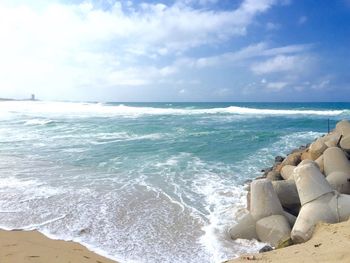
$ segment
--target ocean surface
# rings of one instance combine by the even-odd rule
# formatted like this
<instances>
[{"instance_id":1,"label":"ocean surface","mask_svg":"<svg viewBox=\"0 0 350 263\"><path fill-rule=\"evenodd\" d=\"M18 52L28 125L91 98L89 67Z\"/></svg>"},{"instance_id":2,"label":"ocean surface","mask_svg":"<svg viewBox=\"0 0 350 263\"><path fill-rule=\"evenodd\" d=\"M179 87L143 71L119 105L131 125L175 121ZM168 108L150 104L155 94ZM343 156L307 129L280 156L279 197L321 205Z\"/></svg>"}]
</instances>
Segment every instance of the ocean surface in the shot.
<instances>
[{"instance_id":1,"label":"ocean surface","mask_svg":"<svg viewBox=\"0 0 350 263\"><path fill-rule=\"evenodd\" d=\"M231 241L228 235L228 230L244 212L246 201L245 181L261 175L260 169L271 166L276 155L284 155L294 148L309 142L328 131L328 118L331 129L339 119L350 118L350 103L86 103L26 101L1 101L0 106L0 227L7 229L36 229L52 238L76 241L99 253L122 262L220 262L246 252L256 251L263 245L255 241Z\"/></svg>"}]
</instances>

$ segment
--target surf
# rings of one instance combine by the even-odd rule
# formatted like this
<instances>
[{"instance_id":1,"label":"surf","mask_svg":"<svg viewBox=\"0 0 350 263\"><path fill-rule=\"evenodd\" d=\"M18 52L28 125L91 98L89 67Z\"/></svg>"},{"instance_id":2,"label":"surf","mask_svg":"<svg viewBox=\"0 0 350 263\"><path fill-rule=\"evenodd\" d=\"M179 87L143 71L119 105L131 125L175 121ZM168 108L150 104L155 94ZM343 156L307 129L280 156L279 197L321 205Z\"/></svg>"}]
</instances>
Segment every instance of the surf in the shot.
<instances>
[{"instance_id":1,"label":"surf","mask_svg":"<svg viewBox=\"0 0 350 263\"><path fill-rule=\"evenodd\" d=\"M206 115L204 114L212 115L216 114L237 115L264 116L280 116L303 115L330 116L337 116L348 113L347 109L334 110L324 109L326 110L316 109L276 109L233 106L213 108L196 108L183 106L178 108L170 107L157 107L135 106L127 105L123 104L113 105L106 103L90 103L68 102L26 101L5 101L0 103L1 114L7 117L10 114L24 114L39 117L59 116L86 117L111 117L115 116L140 117L147 115ZM26 123L29 124L45 124L50 121L38 121L34 120Z\"/></svg>"}]
</instances>

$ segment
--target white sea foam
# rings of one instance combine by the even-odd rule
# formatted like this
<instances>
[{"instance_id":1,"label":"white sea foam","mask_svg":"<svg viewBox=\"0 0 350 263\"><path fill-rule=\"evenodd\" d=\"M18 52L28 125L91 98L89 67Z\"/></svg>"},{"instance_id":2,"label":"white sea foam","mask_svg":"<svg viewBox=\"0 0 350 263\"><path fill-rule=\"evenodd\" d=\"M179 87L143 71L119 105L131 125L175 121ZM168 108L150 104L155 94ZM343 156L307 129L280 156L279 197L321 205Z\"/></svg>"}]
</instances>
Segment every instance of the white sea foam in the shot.
<instances>
[{"instance_id":1,"label":"white sea foam","mask_svg":"<svg viewBox=\"0 0 350 263\"><path fill-rule=\"evenodd\" d=\"M109 105L98 103L84 103L62 102L42 102L20 101L7 101L5 102L0 102L0 109L8 119L8 114L24 114L32 116L62 116L62 115L70 117L86 117L95 116L99 117L106 116L120 116L135 117L147 115L188 115L211 114L225 114L248 115L308 115L331 116L336 116L345 113L347 110L310 110L296 109L292 110L274 109L262 109L232 106L224 108L209 108L205 109L183 108L140 107L121 105ZM33 121L35 125L39 121Z\"/></svg>"},{"instance_id":2,"label":"white sea foam","mask_svg":"<svg viewBox=\"0 0 350 263\"><path fill-rule=\"evenodd\" d=\"M62 167L62 170L48 173L46 178L39 181L50 182L62 174L60 181L73 185L76 180L80 185L70 186L64 192L59 185L56 194L50 195L50 199L42 199L48 197L41 189L46 188L51 191L51 187L36 180L10 176L6 185L6 173L0 182L0 209L5 213L0 213L0 221L3 228L10 229L36 229L56 239L73 240L83 244L95 252L112 258L120 262L203 262L207 257L197 244L195 238L200 236L200 227L197 220L191 217L189 210L176 200L151 185L139 186L119 187L115 182L111 185L104 183L100 190L96 173L91 179L84 171L80 171L83 178L75 178L75 174L65 169L70 167ZM31 165L45 174L35 161ZM83 229L88 229L84 235L79 232ZM191 251L198 256L191 259ZM182 236L186 233L191 233L191 236ZM183 246L189 250L182 250ZM17 163L22 160L16 159ZM147 243L147 248L143 245Z\"/></svg>"},{"instance_id":3,"label":"white sea foam","mask_svg":"<svg viewBox=\"0 0 350 263\"><path fill-rule=\"evenodd\" d=\"M211 171L214 167L206 165L208 170L202 174L197 174L193 179L193 188L197 193L202 194L205 198L206 209L208 214L207 217L209 223L203 226L204 234L199 241L207 248L211 255L211 262L221 262L235 257L242 253L255 252L263 245L261 243L254 241L249 241L249 246L243 245L240 243L231 239L228 234L229 227L233 225L237 218L237 214L245 208L246 204L246 192L242 186L234 186L229 173L226 177ZM205 162L200 161L202 167Z\"/></svg>"},{"instance_id":4,"label":"white sea foam","mask_svg":"<svg viewBox=\"0 0 350 263\"><path fill-rule=\"evenodd\" d=\"M120 142L144 140L155 141L169 138L170 135L166 133L137 134L132 132L95 132L93 133L87 133L83 134L79 133L71 134L61 134L59 133L50 137L55 143L58 140L62 141L62 140L71 142L70 146L81 144L88 145L92 144L93 145L100 145L107 144L115 142ZM62 150L65 152L78 153L88 150L80 145L78 148L70 148Z\"/></svg>"},{"instance_id":5,"label":"white sea foam","mask_svg":"<svg viewBox=\"0 0 350 263\"><path fill-rule=\"evenodd\" d=\"M19 200L20 203L26 202L32 200L43 198L47 198L64 192L64 189L61 189L48 186L43 183L33 179L20 179L12 176L5 178L0 178L0 190L9 191L13 193L23 193L28 198Z\"/></svg>"},{"instance_id":6,"label":"white sea foam","mask_svg":"<svg viewBox=\"0 0 350 263\"><path fill-rule=\"evenodd\" d=\"M167 184L168 190L171 194L167 195L174 203L180 204L185 209L189 209L193 218L196 218L202 222L203 235L199 238L198 242L207 249L209 256L210 254L209 262L220 262L234 257L242 253L255 252L263 245L261 243L254 241L244 243L231 240L228 234L228 228L236 221L236 214L244 208L246 203L245 191L242 186L234 186L234 178L231 165L217 162L213 163L205 161L189 153L179 153L162 162L158 162L152 165L157 168L157 172L163 176ZM183 170L179 171L176 167L187 167ZM158 189L163 192L162 189ZM201 201L199 202L199 196Z\"/></svg>"},{"instance_id":7,"label":"white sea foam","mask_svg":"<svg viewBox=\"0 0 350 263\"><path fill-rule=\"evenodd\" d=\"M167 135L165 134L159 133L155 133L140 135L134 133L120 132L117 132L113 133L101 133L93 134L94 139L102 140L115 141L124 141L143 140L158 140L163 138Z\"/></svg>"},{"instance_id":8,"label":"white sea foam","mask_svg":"<svg viewBox=\"0 0 350 263\"><path fill-rule=\"evenodd\" d=\"M345 111L341 110L293 110L271 109L260 109L241 107L229 106L231 107L226 108L227 112L237 114L261 115L313 115L330 116L334 116L342 114Z\"/></svg>"},{"instance_id":9,"label":"white sea foam","mask_svg":"<svg viewBox=\"0 0 350 263\"><path fill-rule=\"evenodd\" d=\"M32 224L24 226L21 226L21 230L29 231L30 230L35 230L46 225L57 221L62 219L67 216L65 215L63 215L61 216L44 221L38 224ZM13 230L13 228L9 228L6 226L2 226L1 228L7 230Z\"/></svg>"},{"instance_id":10,"label":"white sea foam","mask_svg":"<svg viewBox=\"0 0 350 263\"><path fill-rule=\"evenodd\" d=\"M53 122L52 120L38 119L30 119L32 120L28 120L23 124L26 125L45 125L50 123L54 123Z\"/></svg>"},{"instance_id":11,"label":"white sea foam","mask_svg":"<svg viewBox=\"0 0 350 263\"><path fill-rule=\"evenodd\" d=\"M9 176L11 177L4 178L0 178L0 188L16 188L25 189L33 186L37 186L41 184L36 181L37 180L21 180L13 176Z\"/></svg>"}]
</instances>

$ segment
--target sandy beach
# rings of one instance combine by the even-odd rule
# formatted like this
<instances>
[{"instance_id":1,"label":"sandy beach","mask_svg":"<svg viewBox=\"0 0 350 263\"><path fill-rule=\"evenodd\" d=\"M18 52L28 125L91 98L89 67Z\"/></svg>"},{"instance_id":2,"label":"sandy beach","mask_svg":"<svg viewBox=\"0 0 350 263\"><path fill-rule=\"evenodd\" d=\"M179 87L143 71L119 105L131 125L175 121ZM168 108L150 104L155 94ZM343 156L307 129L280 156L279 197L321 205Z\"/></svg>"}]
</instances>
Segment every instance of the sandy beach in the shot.
<instances>
[{"instance_id":1,"label":"sandy beach","mask_svg":"<svg viewBox=\"0 0 350 263\"><path fill-rule=\"evenodd\" d=\"M4 263L20 263L24 262L47 263L72 263L77 262L92 263L111 263L116 262L98 255L90 251L83 246L75 242L70 242L50 239L36 231L8 231L0 230L0 257ZM228 263L239 263L256 261L274 263L280 262L284 263L305 262L350 262L350 221L334 224L321 223L317 225L313 238L306 243L264 253L244 255L237 259L226 262Z\"/></svg>"},{"instance_id":2,"label":"sandy beach","mask_svg":"<svg viewBox=\"0 0 350 263\"><path fill-rule=\"evenodd\" d=\"M83 246L75 242L71 242L58 240L53 240L46 237L42 234L36 231L8 231L0 230L0 255L1 263L24 263L28 262L43 263L73 263L77 262L88 263L111 263L116 262L91 252Z\"/></svg>"},{"instance_id":3,"label":"sandy beach","mask_svg":"<svg viewBox=\"0 0 350 263\"><path fill-rule=\"evenodd\" d=\"M90 251L83 246L75 242L70 242L50 239L36 231L8 231L0 230L0 257L4 263L20 263L25 262L45 263L49 262L56 263L81 262L90 263L111 263L116 262L98 255ZM280 262L284 263L305 262L350 262L350 221L334 224L321 223L317 225L313 238L306 243L264 253L256 254L244 255L237 259L226 262L228 263L239 263L256 261L261 262Z\"/></svg>"},{"instance_id":4,"label":"sandy beach","mask_svg":"<svg viewBox=\"0 0 350 263\"><path fill-rule=\"evenodd\" d=\"M350 221L334 224L319 223L316 227L313 237L305 243L258 254L244 255L238 259L226 262L229 263L258 262L271 262L292 263L296 262L300 263L303 262L307 263L314 262L341 262L346 263L350 262Z\"/></svg>"}]
</instances>

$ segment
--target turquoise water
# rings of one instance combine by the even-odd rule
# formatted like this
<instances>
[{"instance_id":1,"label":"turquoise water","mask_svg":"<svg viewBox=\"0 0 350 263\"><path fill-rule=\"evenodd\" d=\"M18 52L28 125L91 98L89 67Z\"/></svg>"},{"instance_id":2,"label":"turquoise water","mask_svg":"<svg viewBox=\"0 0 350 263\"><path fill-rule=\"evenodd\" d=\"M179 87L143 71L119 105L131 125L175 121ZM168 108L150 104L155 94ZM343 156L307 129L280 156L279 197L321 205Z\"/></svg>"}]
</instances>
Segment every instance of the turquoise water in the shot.
<instances>
[{"instance_id":1,"label":"turquoise water","mask_svg":"<svg viewBox=\"0 0 350 263\"><path fill-rule=\"evenodd\" d=\"M83 103L13 101L0 103L0 226L7 229L19 228L36 229L51 237L77 241L102 254L123 262L220 262L244 252L256 251L262 244L252 241L231 241L226 231L244 211L245 201L244 181L260 175L259 170L272 164L274 156L283 154L327 132L329 118L331 129L338 120L350 117L350 103Z\"/></svg>"}]
</instances>

